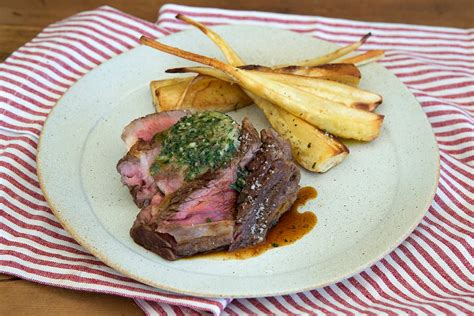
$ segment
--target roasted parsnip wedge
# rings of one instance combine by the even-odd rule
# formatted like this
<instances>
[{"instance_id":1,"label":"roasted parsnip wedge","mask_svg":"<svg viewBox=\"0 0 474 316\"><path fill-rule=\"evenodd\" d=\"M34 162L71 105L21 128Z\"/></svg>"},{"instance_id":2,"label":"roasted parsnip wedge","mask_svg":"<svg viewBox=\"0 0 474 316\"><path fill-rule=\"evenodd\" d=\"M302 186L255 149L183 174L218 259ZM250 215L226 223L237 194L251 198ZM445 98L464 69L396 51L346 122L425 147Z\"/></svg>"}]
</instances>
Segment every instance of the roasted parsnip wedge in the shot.
<instances>
[{"instance_id":1,"label":"roasted parsnip wedge","mask_svg":"<svg viewBox=\"0 0 474 316\"><path fill-rule=\"evenodd\" d=\"M347 85L333 81L311 77L288 74L278 74L266 72L258 74L264 77L270 79L292 86L294 86L311 93L322 98L337 102L353 108L359 108L369 111L373 111L376 107L382 103L382 98L380 95Z\"/></svg>"},{"instance_id":2,"label":"roasted parsnip wedge","mask_svg":"<svg viewBox=\"0 0 474 316\"><path fill-rule=\"evenodd\" d=\"M326 64L338 59L354 51L364 44L371 35L371 32L362 37L359 41L338 49L325 55L310 59L291 64L284 64L275 66L272 68L280 68L288 66L291 66L296 64L300 66L316 66Z\"/></svg>"},{"instance_id":3,"label":"roasted parsnip wedge","mask_svg":"<svg viewBox=\"0 0 474 316\"><path fill-rule=\"evenodd\" d=\"M256 104L264 113L272 127L283 137L288 140L292 148L293 157L301 166L310 171L323 173L334 167L343 161L349 153L348 148L342 143L329 134L324 132L305 121L293 115L280 107L276 106L264 99L250 93L251 96Z\"/></svg>"},{"instance_id":4,"label":"roasted parsnip wedge","mask_svg":"<svg viewBox=\"0 0 474 316\"><path fill-rule=\"evenodd\" d=\"M167 79L159 80L152 81L150 84L150 88L153 89L159 88L165 86L180 83L185 82L189 82L195 77L191 76L188 76L190 77L184 77Z\"/></svg>"},{"instance_id":5,"label":"roasted parsnip wedge","mask_svg":"<svg viewBox=\"0 0 474 316\"><path fill-rule=\"evenodd\" d=\"M283 73L276 73L267 71L251 70L246 70L265 78L277 81L303 90L325 99L340 103L349 107L361 109L368 111L373 111L378 105L382 103L382 96L344 84L328 80L305 76L295 75ZM206 67L187 67L170 69L165 72L172 73L177 73L194 72L216 77L225 80L229 80L228 76L218 70Z\"/></svg>"},{"instance_id":6,"label":"roasted parsnip wedge","mask_svg":"<svg viewBox=\"0 0 474 316\"><path fill-rule=\"evenodd\" d=\"M325 55L291 64L284 64L272 67L275 69L296 66L314 66L323 65L331 62L353 52L365 43L371 35L371 32L365 35L358 41L329 53ZM215 32L201 23L179 13L176 18L196 27L213 41L220 49L230 64L237 66L244 65L243 61L219 34ZM381 51L373 51L374 57L379 54ZM366 58L360 55L362 59L360 62ZM348 64L352 62L344 62Z\"/></svg>"},{"instance_id":7,"label":"roasted parsnip wedge","mask_svg":"<svg viewBox=\"0 0 474 316\"><path fill-rule=\"evenodd\" d=\"M313 77L323 79L335 81L357 87L361 78L361 74L359 70L355 65L348 63L339 63L337 64L329 64L317 66L289 66L281 68L274 68L257 65L247 65L238 67L241 69L278 73L289 74Z\"/></svg>"},{"instance_id":8,"label":"roasted parsnip wedge","mask_svg":"<svg viewBox=\"0 0 474 316\"><path fill-rule=\"evenodd\" d=\"M303 71L311 75L325 79L332 80L351 85L357 86L360 80L360 73L356 67L347 64L345 68L341 68L342 64L340 65L327 65L321 66L323 69L294 69L295 66L291 66L286 69L276 69L275 71L286 73L294 73L298 74ZM244 63L240 58L226 42L216 33L202 24L183 15L179 14L176 18L184 21L198 28L217 44L229 61L234 65L240 65ZM166 89L160 93L163 99L171 100L176 97L176 93L183 93L181 89L182 85L175 86L176 90L170 89ZM358 43L363 43L368 36L366 36L360 41L348 46L329 55L336 58L350 52L352 48L357 48ZM212 85L200 91L202 95L212 95L216 92L206 90L212 90ZM210 109L214 106L210 103L207 107L204 103L205 98L203 98L201 104L202 109L208 108ZM155 90L151 92L154 97L154 102L156 107L158 99L156 96L157 91ZM235 104L246 104L246 100L244 98ZM180 102L184 102L186 98L184 94L180 98ZM165 93L170 93L170 95L166 97ZM233 97L237 96L237 92ZM170 107L173 103L169 103ZM186 102L183 106L187 106ZM213 100L210 98L206 100Z\"/></svg>"},{"instance_id":9,"label":"roasted parsnip wedge","mask_svg":"<svg viewBox=\"0 0 474 316\"><path fill-rule=\"evenodd\" d=\"M226 84L222 87L213 82L207 86L200 85L199 93L196 97L196 103L189 98L183 95L187 87L195 77L180 78L151 81L150 86L153 102L157 110L165 110L191 108L199 104L199 110L216 110L225 112L234 105L244 106L249 104L249 99L239 86ZM353 86L357 86L360 79L360 72L353 64L328 64L323 66L308 67L292 66L279 69L273 69L265 66L251 65L243 66L238 68L270 72L302 75L335 81ZM225 92L228 97L217 100L211 96L220 95L220 92ZM224 90L219 91L212 91L217 87ZM178 106L178 100L183 100L181 106ZM186 67L182 71L176 70L176 72L185 72ZM193 89L188 90L193 92Z\"/></svg>"},{"instance_id":10,"label":"roasted parsnip wedge","mask_svg":"<svg viewBox=\"0 0 474 316\"><path fill-rule=\"evenodd\" d=\"M178 78L171 79L155 80L150 82L150 89L154 106L159 111L158 105L159 107L160 98L164 98L167 99L164 104L164 109L172 109L172 106L176 104L180 97L175 97L184 91L189 83L193 80L194 76L188 76L190 77ZM164 87L174 87L165 93L161 93ZM166 95L170 93L172 95Z\"/></svg>"},{"instance_id":11,"label":"roasted parsnip wedge","mask_svg":"<svg viewBox=\"0 0 474 316\"><path fill-rule=\"evenodd\" d=\"M353 108L349 108L341 104L318 97L308 92L274 80L266 78L261 73L242 70L213 58L182 50L159 42L145 36L142 36L140 40L142 44L149 46L172 55L203 64L221 70L229 76L243 88L281 107L296 116L308 122L337 136L365 141L369 141L374 139L379 135L383 120L383 116L373 113Z\"/></svg>"},{"instance_id":12,"label":"roasted parsnip wedge","mask_svg":"<svg viewBox=\"0 0 474 316\"><path fill-rule=\"evenodd\" d=\"M150 84L154 98L154 104L158 112L161 111L181 109L189 109L226 112L233 110L252 104L252 100L242 91L238 85L207 76L201 76L188 78L177 83L163 86L160 81L154 81Z\"/></svg>"},{"instance_id":13,"label":"roasted parsnip wedge","mask_svg":"<svg viewBox=\"0 0 474 316\"><path fill-rule=\"evenodd\" d=\"M237 53L221 38L219 34L216 33L212 30L208 28L204 25L182 14L177 14L176 18L185 22L197 28L202 32L218 46L230 64L235 66L239 66L244 64L243 60L239 57Z\"/></svg>"},{"instance_id":14,"label":"roasted parsnip wedge","mask_svg":"<svg viewBox=\"0 0 474 316\"><path fill-rule=\"evenodd\" d=\"M338 62L340 63L353 64L357 66L361 66L365 64L373 62L383 58L384 56L384 50L371 50L362 54L347 58L346 58Z\"/></svg>"}]
</instances>

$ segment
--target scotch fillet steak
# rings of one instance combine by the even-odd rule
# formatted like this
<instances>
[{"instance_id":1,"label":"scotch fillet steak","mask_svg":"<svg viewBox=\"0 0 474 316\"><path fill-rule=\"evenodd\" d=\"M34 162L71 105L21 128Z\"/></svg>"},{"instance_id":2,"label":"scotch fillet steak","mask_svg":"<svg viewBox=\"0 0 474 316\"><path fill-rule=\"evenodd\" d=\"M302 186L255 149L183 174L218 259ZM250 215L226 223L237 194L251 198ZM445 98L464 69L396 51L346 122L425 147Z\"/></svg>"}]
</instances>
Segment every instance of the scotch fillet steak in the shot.
<instances>
[{"instance_id":1,"label":"scotch fillet steak","mask_svg":"<svg viewBox=\"0 0 474 316\"><path fill-rule=\"evenodd\" d=\"M220 250L233 250L254 246L264 241L269 230L290 207L296 198L300 176L299 168L291 161L291 147L273 129L265 129L259 134L248 119L244 119L240 126L227 115L216 112L202 112L194 114L182 111L159 112L136 120L126 126L122 137L129 151L117 164L117 169L121 176L122 183L127 186L135 202L141 209L130 231L130 235L136 243L168 260L174 260L199 253Z\"/></svg>"},{"instance_id":2,"label":"scotch fillet steak","mask_svg":"<svg viewBox=\"0 0 474 316\"><path fill-rule=\"evenodd\" d=\"M152 114L136 119L126 126L121 136L129 151L118 163L116 168L121 176L121 181L129 190L136 205L141 208L147 206L151 203L159 204L163 196L163 192L169 193L182 185L183 179L175 172L172 177L165 173L158 175L157 179L151 174L150 169L155 159L159 154L161 150L161 139L154 138L154 136L167 130L176 123L183 117L190 114L186 111L166 111Z\"/></svg>"},{"instance_id":3,"label":"scotch fillet steak","mask_svg":"<svg viewBox=\"0 0 474 316\"><path fill-rule=\"evenodd\" d=\"M300 170L292 160L291 148L288 142L279 137L273 129L263 129L261 133L262 146L255 158L247 165L248 175L245 185L240 193L237 203L234 239L231 244L229 250L234 250L254 246L263 242L270 228L276 224L281 216L289 209L296 199L300 178Z\"/></svg>"},{"instance_id":4,"label":"scotch fillet steak","mask_svg":"<svg viewBox=\"0 0 474 316\"><path fill-rule=\"evenodd\" d=\"M158 205L153 204L141 210L130 232L134 241L148 249L155 252L165 259L172 260L182 257L190 256L197 253L210 251L228 247L233 240L235 220L235 214L238 192L231 185L236 182L238 168L244 168L251 160L260 147L260 139L257 132L248 120L244 119L242 123L239 151L226 166L215 171L208 172L194 180L185 184L181 188L169 195Z\"/></svg>"}]
</instances>

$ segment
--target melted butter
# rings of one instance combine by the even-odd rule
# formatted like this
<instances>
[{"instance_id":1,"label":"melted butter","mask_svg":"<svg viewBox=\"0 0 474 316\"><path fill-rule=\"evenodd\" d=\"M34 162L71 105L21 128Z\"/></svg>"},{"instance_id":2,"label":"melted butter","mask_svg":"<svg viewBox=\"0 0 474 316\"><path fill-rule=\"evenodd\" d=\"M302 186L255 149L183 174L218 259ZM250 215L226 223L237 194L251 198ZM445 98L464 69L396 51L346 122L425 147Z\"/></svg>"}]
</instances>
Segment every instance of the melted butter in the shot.
<instances>
[{"instance_id":1,"label":"melted butter","mask_svg":"<svg viewBox=\"0 0 474 316\"><path fill-rule=\"evenodd\" d=\"M307 201L317 197L317 191L311 187L303 187L298 192L297 197L290 210L283 214L278 222L269 232L265 242L254 247L241 249L231 252L223 251L198 255L191 258L211 258L227 260L235 259L239 260L246 259L258 256L271 249L289 245L300 239L312 230L317 225L317 216L312 212L299 212L299 207L305 205Z\"/></svg>"}]
</instances>

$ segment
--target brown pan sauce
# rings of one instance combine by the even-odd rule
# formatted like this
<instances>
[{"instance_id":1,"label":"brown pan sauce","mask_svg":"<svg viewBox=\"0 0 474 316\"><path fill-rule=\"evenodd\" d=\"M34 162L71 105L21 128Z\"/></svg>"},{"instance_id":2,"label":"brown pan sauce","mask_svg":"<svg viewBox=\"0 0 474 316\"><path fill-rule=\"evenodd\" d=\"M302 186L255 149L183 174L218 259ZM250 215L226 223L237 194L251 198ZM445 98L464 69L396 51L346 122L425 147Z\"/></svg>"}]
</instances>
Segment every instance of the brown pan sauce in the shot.
<instances>
[{"instance_id":1,"label":"brown pan sauce","mask_svg":"<svg viewBox=\"0 0 474 316\"><path fill-rule=\"evenodd\" d=\"M317 218L315 214L309 211L301 212L298 211L299 207L305 205L306 202L317 197L317 191L312 187L303 187L298 191L296 200L293 204L290 210L283 215L278 222L269 232L265 242L254 247L241 249L231 252L223 251L198 255L191 258L211 258L228 260L233 259L241 260L258 256L270 249L285 246L294 243L312 230L317 225Z\"/></svg>"}]
</instances>

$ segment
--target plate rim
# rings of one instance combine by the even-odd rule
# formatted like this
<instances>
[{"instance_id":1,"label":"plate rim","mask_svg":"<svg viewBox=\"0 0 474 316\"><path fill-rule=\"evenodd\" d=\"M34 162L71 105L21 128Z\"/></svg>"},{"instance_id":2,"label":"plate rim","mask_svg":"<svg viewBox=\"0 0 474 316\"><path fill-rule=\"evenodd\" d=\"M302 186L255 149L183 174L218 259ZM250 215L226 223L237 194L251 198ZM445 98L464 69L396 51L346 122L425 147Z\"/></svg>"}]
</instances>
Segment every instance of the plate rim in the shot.
<instances>
[{"instance_id":1,"label":"plate rim","mask_svg":"<svg viewBox=\"0 0 474 316\"><path fill-rule=\"evenodd\" d=\"M146 279L132 272L125 269L101 252L94 246L83 239L61 214L61 212L56 206L51 198L44 182L43 171L41 167L42 163L42 144L47 124L48 121L65 95L68 94L70 89L80 81L87 77L87 75L118 57L131 52L144 45L140 45L121 54L114 56L97 66L80 78L67 89L56 102L44 122L38 141L36 160L36 165L38 180L41 189L45 199L49 207L62 226L73 238L78 243L91 254L111 268L132 279L160 290L170 291L179 294L210 298L239 298L262 297L284 295L311 290L327 286L346 279L361 272L377 263L384 257L396 249L415 230L427 213L435 195L439 184L440 172L440 159L439 146L436 140L432 127L425 113L425 120L427 120L431 131L430 135L434 141L436 157L436 176L431 188L430 197L425 203L423 210L416 219L397 240L386 246L386 250L365 263L360 265L344 275L340 275L329 278L323 282L318 282L311 286L283 290L260 294L257 296L250 294L238 294L232 295L213 292L208 293L200 292L195 292L181 288L177 288L148 279ZM294 33L288 30L276 28L260 26L236 25L223 25L218 28L256 28L269 29L281 32ZM190 29L160 37L160 40L185 32L194 31ZM315 38L304 34L295 33L311 39L315 40ZM336 44L320 39L316 40L334 45ZM414 94L402 83L412 96ZM414 98L419 106L422 107L418 100Z\"/></svg>"}]
</instances>

